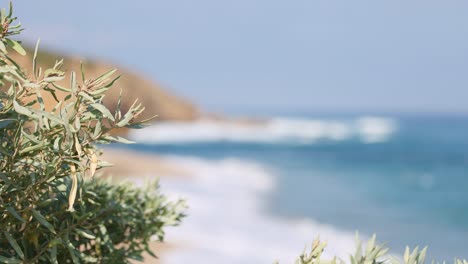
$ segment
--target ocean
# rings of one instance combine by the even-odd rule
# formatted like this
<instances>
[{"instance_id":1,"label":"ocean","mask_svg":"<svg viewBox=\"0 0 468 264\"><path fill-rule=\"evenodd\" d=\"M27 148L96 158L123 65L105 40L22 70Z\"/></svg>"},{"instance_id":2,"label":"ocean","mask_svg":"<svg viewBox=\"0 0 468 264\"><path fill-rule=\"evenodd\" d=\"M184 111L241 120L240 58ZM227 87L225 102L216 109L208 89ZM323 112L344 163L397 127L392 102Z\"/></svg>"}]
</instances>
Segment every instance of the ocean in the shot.
<instances>
[{"instance_id":1,"label":"ocean","mask_svg":"<svg viewBox=\"0 0 468 264\"><path fill-rule=\"evenodd\" d=\"M277 259L282 263L291 263L316 236L328 241L327 256L337 255L346 260L354 248L356 231L364 239L376 232L378 241L386 244L396 256L403 253L405 246L429 246L429 258L451 260L455 257L468 258L468 116L452 114L386 114L378 115L348 114L327 115L286 115L274 117L260 127L238 123L200 121L193 123L161 123L149 128L133 132L130 137L138 143L125 147L142 152L156 154L167 162L194 171L190 180L165 177L162 181L162 190L176 197L186 197L189 205L188 216L181 225L168 231L167 240L179 246L167 254L167 263L271 263Z\"/></svg>"}]
</instances>

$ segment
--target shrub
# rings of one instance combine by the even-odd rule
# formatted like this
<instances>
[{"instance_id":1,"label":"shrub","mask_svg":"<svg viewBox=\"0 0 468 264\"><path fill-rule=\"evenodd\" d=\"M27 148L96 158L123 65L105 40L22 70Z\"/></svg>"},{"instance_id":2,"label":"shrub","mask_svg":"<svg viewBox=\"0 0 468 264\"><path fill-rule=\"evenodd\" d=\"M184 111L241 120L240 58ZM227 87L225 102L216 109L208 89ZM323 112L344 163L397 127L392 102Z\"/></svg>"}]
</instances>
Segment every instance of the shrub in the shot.
<instances>
[{"instance_id":1,"label":"shrub","mask_svg":"<svg viewBox=\"0 0 468 264\"><path fill-rule=\"evenodd\" d=\"M418 246L412 250L407 246L402 259L388 255L389 249L376 243L376 237L374 234L368 242L364 251L363 248L362 243L356 235L357 248L354 254L350 256L350 263L355 264L421 264L425 263L427 247L420 250ZM309 252L305 251L299 256L294 264L344 264L345 261L336 257L330 260L322 259L322 255L327 245L326 243L316 239L313 243ZM466 260L455 259L454 264L468 264Z\"/></svg>"},{"instance_id":2,"label":"shrub","mask_svg":"<svg viewBox=\"0 0 468 264\"><path fill-rule=\"evenodd\" d=\"M162 242L164 235L164 227L178 224L183 215L184 205L182 201L168 202L165 197L159 194L157 182L143 190L127 185L115 185L95 177L96 171L110 164L98 159L101 152L95 145L115 142L130 143L126 139L109 134L116 128L143 128L150 120L134 121L145 110L136 101L126 113L120 112L120 99L117 104L115 113L111 113L102 103L105 93L119 77L110 79L116 70L111 70L96 78L87 78L83 70L78 78L72 71L70 85L66 87L59 84L66 74L61 70L62 61L58 61L49 69L44 70L36 66L37 45L34 56L32 72L28 73L9 56L9 52L25 53L20 43L11 37L22 32L21 25L14 25L11 3L9 12L3 9L0 15L0 216L0 263L80 263L85 262L114 263L128 263L130 259L141 260L143 251L153 254L147 245L153 235ZM45 104L43 97L48 92L56 101L52 108Z\"/></svg>"}]
</instances>

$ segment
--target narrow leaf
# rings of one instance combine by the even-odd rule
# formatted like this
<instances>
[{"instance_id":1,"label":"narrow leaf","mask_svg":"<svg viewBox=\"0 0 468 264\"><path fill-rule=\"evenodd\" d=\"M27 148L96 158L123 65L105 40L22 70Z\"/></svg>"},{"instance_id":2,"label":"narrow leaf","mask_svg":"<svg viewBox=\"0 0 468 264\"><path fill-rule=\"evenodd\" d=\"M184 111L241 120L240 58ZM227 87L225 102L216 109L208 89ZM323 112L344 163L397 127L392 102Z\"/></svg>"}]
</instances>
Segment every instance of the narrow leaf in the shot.
<instances>
[{"instance_id":1,"label":"narrow leaf","mask_svg":"<svg viewBox=\"0 0 468 264\"><path fill-rule=\"evenodd\" d=\"M38 76L37 67L37 54L39 46L40 40L39 38L37 42L36 43L36 44L33 57L33 65L32 67L33 73L37 79Z\"/></svg>"},{"instance_id":2,"label":"narrow leaf","mask_svg":"<svg viewBox=\"0 0 468 264\"><path fill-rule=\"evenodd\" d=\"M13 103L15 111L16 111L21 114L24 115L31 117L33 117L33 112L26 108L20 105L15 101L13 101Z\"/></svg>"},{"instance_id":3,"label":"narrow leaf","mask_svg":"<svg viewBox=\"0 0 468 264\"><path fill-rule=\"evenodd\" d=\"M4 43L2 42L4 41L0 41L0 50L5 53L7 53L6 47Z\"/></svg>"},{"instance_id":4,"label":"narrow leaf","mask_svg":"<svg viewBox=\"0 0 468 264\"><path fill-rule=\"evenodd\" d=\"M50 231L55 234L56 233L53 227L44 217L40 212L34 209L31 209L33 216L36 220Z\"/></svg>"},{"instance_id":5,"label":"narrow leaf","mask_svg":"<svg viewBox=\"0 0 468 264\"><path fill-rule=\"evenodd\" d=\"M112 69L108 71L100 76L96 78L96 81L105 81L107 79L116 72L116 69Z\"/></svg>"},{"instance_id":6,"label":"narrow leaf","mask_svg":"<svg viewBox=\"0 0 468 264\"><path fill-rule=\"evenodd\" d=\"M93 152L91 156L90 163L90 177L92 178L94 175L96 171L98 163L98 159L96 154Z\"/></svg>"},{"instance_id":7,"label":"narrow leaf","mask_svg":"<svg viewBox=\"0 0 468 264\"><path fill-rule=\"evenodd\" d=\"M73 212L74 210L73 206L75 201L77 191L78 179L77 181L76 169L75 165L70 165L71 172L72 184L69 195L69 204L68 211Z\"/></svg>"},{"instance_id":8,"label":"narrow leaf","mask_svg":"<svg viewBox=\"0 0 468 264\"><path fill-rule=\"evenodd\" d=\"M8 39L10 38L5 38L5 42L6 41L8 46L9 46L19 53L21 55L26 55L26 52L22 46L16 40Z\"/></svg>"},{"instance_id":9,"label":"narrow leaf","mask_svg":"<svg viewBox=\"0 0 468 264\"><path fill-rule=\"evenodd\" d=\"M90 105L95 109L99 111L103 114L103 116L113 121L115 121L114 117L113 116L110 112L104 105L96 103Z\"/></svg>"},{"instance_id":10,"label":"narrow leaf","mask_svg":"<svg viewBox=\"0 0 468 264\"><path fill-rule=\"evenodd\" d=\"M69 242L68 241L67 247L70 254L71 258L73 262L73 263L78 264L80 263L78 258L77 256L77 252L73 245Z\"/></svg>"},{"instance_id":11,"label":"narrow leaf","mask_svg":"<svg viewBox=\"0 0 468 264\"><path fill-rule=\"evenodd\" d=\"M17 212L13 207L7 207L7 211L11 213L12 215L23 223L27 223L26 222Z\"/></svg>"},{"instance_id":12,"label":"narrow leaf","mask_svg":"<svg viewBox=\"0 0 468 264\"><path fill-rule=\"evenodd\" d=\"M87 231L80 229L76 228L75 230L77 234L78 233L80 236L90 239L94 239L96 238L93 234L88 231Z\"/></svg>"},{"instance_id":13,"label":"narrow leaf","mask_svg":"<svg viewBox=\"0 0 468 264\"><path fill-rule=\"evenodd\" d=\"M14 238L6 231L4 231L4 234L10 244L16 252L20 257L22 259L24 259L24 254L22 250Z\"/></svg>"}]
</instances>

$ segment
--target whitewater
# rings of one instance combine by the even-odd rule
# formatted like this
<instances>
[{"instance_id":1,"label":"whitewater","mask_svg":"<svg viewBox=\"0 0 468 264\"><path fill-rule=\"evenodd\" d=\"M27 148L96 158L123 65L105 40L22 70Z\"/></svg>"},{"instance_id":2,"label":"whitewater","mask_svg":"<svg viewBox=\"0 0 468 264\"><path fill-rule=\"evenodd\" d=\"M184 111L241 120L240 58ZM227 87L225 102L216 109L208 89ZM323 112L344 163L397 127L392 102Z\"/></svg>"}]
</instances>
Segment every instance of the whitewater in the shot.
<instances>
[{"instance_id":1,"label":"whitewater","mask_svg":"<svg viewBox=\"0 0 468 264\"><path fill-rule=\"evenodd\" d=\"M158 155L173 166L190 172L191 177L183 179L169 175L147 175L152 177L161 176L163 189L172 193L174 197L186 197L189 205L188 216L179 227L169 230L167 239L176 248L167 253L168 263L192 262L197 263L271 263L276 260L290 264L298 254L318 236L329 244L325 256L337 255L345 260L354 251L356 230L365 239L374 233L396 253L403 253L405 246L429 245L429 256L441 261L456 257L468 258L465 243L468 233L468 192L468 140L466 136L468 129L468 119L464 116L419 115L399 116L345 115L328 117L271 118L257 123L204 120L193 122L162 122L146 129L134 131L130 138L139 143L125 147L134 150Z\"/></svg>"},{"instance_id":2,"label":"whitewater","mask_svg":"<svg viewBox=\"0 0 468 264\"><path fill-rule=\"evenodd\" d=\"M337 256L346 260L355 247L355 231L342 229L304 217L292 218L281 218L272 215L267 209L266 201L276 187L274 172L264 165L237 157L225 157L215 160L183 155L168 155L161 157L165 164L184 168L192 173L189 180L169 175L161 175L163 189L174 197L185 197L189 205L188 216L181 226L168 231L168 242L177 246L166 254L163 260L167 263L182 263L186 262L201 263L271 263L277 259L282 263L292 263L299 254L319 236L330 245L323 255L330 257ZM310 144L323 139L339 141L356 137L367 143L385 141L396 128L395 122L389 118L361 117L351 121L276 118L269 121L251 125L207 120L203 120L192 123L176 122L164 122L144 130L133 132L131 139L146 144L173 144L225 142L275 144Z\"/></svg>"},{"instance_id":3,"label":"whitewater","mask_svg":"<svg viewBox=\"0 0 468 264\"><path fill-rule=\"evenodd\" d=\"M189 179L183 179L169 175L160 175L162 188L173 199L182 197L188 201L188 215L180 226L168 230L166 242L176 246L164 255L164 263L271 263L277 259L282 263L292 263L305 247L309 247L314 239L319 236L330 244L324 255L330 257L335 256L346 258L352 251L355 244L355 233L344 230L306 218L290 219L284 219L270 215L266 210L265 199L269 192L274 191L275 185L274 179L267 169L253 162L240 160L235 158L227 158L216 161L210 161L194 157L165 156L159 157L166 165L182 167L191 172ZM139 184L144 184L145 180L139 180Z\"/></svg>"},{"instance_id":4,"label":"whitewater","mask_svg":"<svg viewBox=\"0 0 468 264\"><path fill-rule=\"evenodd\" d=\"M318 140L345 140L354 137L358 137L364 142L371 143L384 141L395 131L396 127L395 121L389 118L376 117L370 116L366 116L351 120L304 119L294 118L274 118L269 121L244 123L226 121L204 120L200 120L192 122L162 122L146 129L133 132L132 137L135 141L150 144L172 144L195 143L220 142L224 141L228 142L265 143L277 144L286 143L295 143L308 144L316 142Z\"/></svg>"}]
</instances>

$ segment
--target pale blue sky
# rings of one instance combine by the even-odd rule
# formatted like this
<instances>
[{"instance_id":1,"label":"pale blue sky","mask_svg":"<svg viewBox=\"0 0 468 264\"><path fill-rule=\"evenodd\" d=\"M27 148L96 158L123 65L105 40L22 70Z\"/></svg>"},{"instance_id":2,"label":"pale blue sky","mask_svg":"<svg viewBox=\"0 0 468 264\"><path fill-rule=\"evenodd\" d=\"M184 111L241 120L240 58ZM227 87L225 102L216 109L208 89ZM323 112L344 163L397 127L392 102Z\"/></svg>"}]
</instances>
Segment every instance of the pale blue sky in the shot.
<instances>
[{"instance_id":1,"label":"pale blue sky","mask_svg":"<svg viewBox=\"0 0 468 264\"><path fill-rule=\"evenodd\" d=\"M43 46L75 53L101 57L128 68L135 68L180 94L211 110L254 109L320 111L468 111L468 1L441 0L335 0L246 0L224 1L220 0L120 1L79 1L43 0L39 1L14 1L17 13L27 30L23 37L30 41L40 37Z\"/></svg>"}]
</instances>

